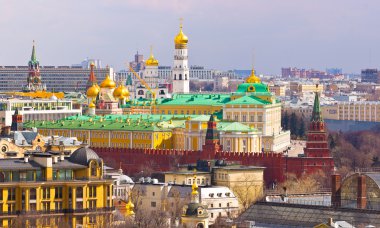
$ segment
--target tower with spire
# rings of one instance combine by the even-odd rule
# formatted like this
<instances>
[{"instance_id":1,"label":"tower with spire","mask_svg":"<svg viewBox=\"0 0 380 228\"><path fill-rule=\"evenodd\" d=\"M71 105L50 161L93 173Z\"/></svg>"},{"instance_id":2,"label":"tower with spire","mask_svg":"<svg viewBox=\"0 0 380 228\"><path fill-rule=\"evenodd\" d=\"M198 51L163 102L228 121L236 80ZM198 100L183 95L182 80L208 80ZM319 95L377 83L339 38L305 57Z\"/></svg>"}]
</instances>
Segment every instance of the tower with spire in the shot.
<instances>
[{"instance_id":1,"label":"tower with spire","mask_svg":"<svg viewBox=\"0 0 380 228\"><path fill-rule=\"evenodd\" d=\"M208 228L209 226L209 222L207 209L207 205L204 205L199 202L199 197L198 186L196 182L197 177L196 174L196 170L194 170L194 175L193 182L192 186L191 199L190 203L184 206L182 216L181 215L182 224L186 227Z\"/></svg>"},{"instance_id":2,"label":"tower with spire","mask_svg":"<svg viewBox=\"0 0 380 228\"><path fill-rule=\"evenodd\" d=\"M87 90L92 86L95 84L96 85L97 85L97 81L94 71L95 65L92 61L90 64L90 73L86 86L86 90Z\"/></svg>"},{"instance_id":3,"label":"tower with spire","mask_svg":"<svg viewBox=\"0 0 380 228\"><path fill-rule=\"evenodd\" d=\"M188 55L188 51L187 46L188 40L187 36L183 33L182 28L182 19L180 25L180 30L174 40L175 46L174 60L174 64L172 70L172 79L173 93L189 93L189 80L190 74L189 76Z\"/></svg>"},{"instance_id":4,"label":"tower with spire","mask_svg":"<svg viewBox=\"0 0 380 228\"><path fill-rule=\"evenodd\" d=\"M31 57L30 61L28 63L29 72L28 74L27 81L27 85L25 89L25 90L32 91L39 91L46 90L46 89L45 85L42 84L39 66L39 61L37 60L35 44L35 41L33 41L33 45Z\"/></svg>"},{"instance_id":5,"label":"tower with spire","mask_svg":"<svg viewBox=\"0 0 380 228\"><path fill-rule=\"evenodd\" d=\"M220 151L222 151L222 145L220 145L219 133L217 129L217 124L214 115L210 115L210 118L207 124L208 125L206 133L205 145L202 146L202 151L205 153L204 158L206 159L210 159L212 158L214 153Z\"/></svg>"},{"instance_id":6,"label":"tower with spire","mask_svg":"<svg viewBox=\"0 0 380 228\"><path fill-rule=\"evenodd\" d=\"M306 157L331 157L330 151L328 147L327 134L324 121L322 115L320 105L319 94L318 89L318 85L317 83L316 88L313 110L312 115L307 136L306 148L304 149L304 153Z\"/></svg>"}]
</instances>

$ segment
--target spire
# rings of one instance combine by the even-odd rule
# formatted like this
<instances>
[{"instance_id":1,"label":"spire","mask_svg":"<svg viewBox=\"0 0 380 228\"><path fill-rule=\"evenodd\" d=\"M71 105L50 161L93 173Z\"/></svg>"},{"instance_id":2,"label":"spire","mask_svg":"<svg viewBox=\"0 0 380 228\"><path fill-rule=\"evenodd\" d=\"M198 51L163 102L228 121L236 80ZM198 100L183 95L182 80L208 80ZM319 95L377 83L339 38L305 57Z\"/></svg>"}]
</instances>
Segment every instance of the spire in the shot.
<instances>
[{"instance_id":1,"label":"spire","mask_svg":"<svg viewBox=\"0 0 380 228\"><path fill-rule=\"evenodd\" d=\"M194 203L199 203L199 195L197 182L197 178L196 174L197 170L195 168L194 171L194 176L192 187L191 198L191 202Z\"/></svg>"},{"instance_id":2,"label":"spire","mask_svg":"<svg viewBox=\"0 0 380 228\"><path fill-rule=\"evenodd\" d=\"M322 113L321 114L320 104L318 88L318 84L316 84L316 87L315 96L313 110L311 120L313 122L323 122Z\"/></svg>"},{"instance_id":3,"label":"spire","mask_svg":"<svg viewBox=\"0 0 380 228\"><path fill-rule=\"evenodd\" d=\"M89 80L88 78L86 89L90 88L92 85L97 84L97 81L94 71L95 64L92 61L90 64L90 71Z\"/></svg>"},{"instance_id":4,"label":"spire","mask_svg":"<svg viewBox=\"0 0 380 228\"><path fill-rule=\"evenodd\" d=\"M35 42L33 39L33 45L31 59L32 62L36 62L37 60L35 49Z\"/></svg>"},{"instance_id":5,"label":"spire","mask_svg":"<svg viewBox=\"0 0 380 228\"><path fill-rule=\"evenodd\" d=\"M135 214L134 211L134 203L133 205L132 200L131 189L128 194L128 201L126 205L126 215L129 216L133 216Z\"/></svg>"}]
</instances>

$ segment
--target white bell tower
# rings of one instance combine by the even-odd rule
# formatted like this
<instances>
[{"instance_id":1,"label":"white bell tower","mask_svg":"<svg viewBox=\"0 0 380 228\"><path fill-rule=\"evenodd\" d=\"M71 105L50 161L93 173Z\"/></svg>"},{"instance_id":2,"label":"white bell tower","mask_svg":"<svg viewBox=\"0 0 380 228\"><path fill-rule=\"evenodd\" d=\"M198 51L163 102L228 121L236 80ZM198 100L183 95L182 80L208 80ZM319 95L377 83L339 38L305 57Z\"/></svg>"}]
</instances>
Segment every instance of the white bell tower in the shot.
<instances>
[{"instance_id":1,"label":"white bell tower","mask_svg":"<svg viewBox=\"0 0 380 228\"><path fill-rule=\"evenodd\" d=\"M180 25L180 30L174 40L175 45L174 60L174 64L172 70L172 77L173 93L189 93L190 89L189 88L189 76L188 55L188 51L187 46L188 40L187 36L183 33L182 28L182 19Z\"/></svg>"}]
</instances>

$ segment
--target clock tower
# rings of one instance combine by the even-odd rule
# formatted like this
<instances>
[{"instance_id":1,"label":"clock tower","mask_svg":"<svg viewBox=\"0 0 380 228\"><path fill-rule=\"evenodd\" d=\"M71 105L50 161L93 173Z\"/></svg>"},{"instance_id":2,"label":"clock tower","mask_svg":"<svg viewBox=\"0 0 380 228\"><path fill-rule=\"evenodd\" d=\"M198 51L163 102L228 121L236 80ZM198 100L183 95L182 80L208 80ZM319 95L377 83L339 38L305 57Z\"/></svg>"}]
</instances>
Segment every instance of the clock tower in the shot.
<instances>
[{"instance_id":1,"label":"clock tower","mask_svg":"<svg viewBox=\"0 0 380 228\"><path fill-rule=\"evenodd\" d=\"M29 62L28 63L29 73L28 73L26 90L33 91L39 91L46 90L46 89L45 85L42 84L41 79L40 71L39 66L39 62L36 57L35 44L33 40L33 45L31 58Z\"/></svg>"}]
</instances>

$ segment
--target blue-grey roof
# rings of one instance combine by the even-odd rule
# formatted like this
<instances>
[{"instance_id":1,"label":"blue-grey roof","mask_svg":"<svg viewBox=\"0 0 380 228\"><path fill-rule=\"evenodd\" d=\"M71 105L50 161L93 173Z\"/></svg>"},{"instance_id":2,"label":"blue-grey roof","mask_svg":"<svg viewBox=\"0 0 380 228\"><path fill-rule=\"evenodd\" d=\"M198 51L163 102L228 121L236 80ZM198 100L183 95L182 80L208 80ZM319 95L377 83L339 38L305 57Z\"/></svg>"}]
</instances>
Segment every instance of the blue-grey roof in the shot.
<instances>
[{"instance_id":1,"label":"blue-grey roof","mask_svg":"<svg viewBox=\"0 0 380 228\"><path fill-rule=\"evenodd\" d=\"M87 166L90 160L95 160L100 161L100 159L98 155L91 149L87 146L86 147L82 147L74 151L71 155L69 159L69 161L86 166Z\"/></svg>"}]
</instances>

